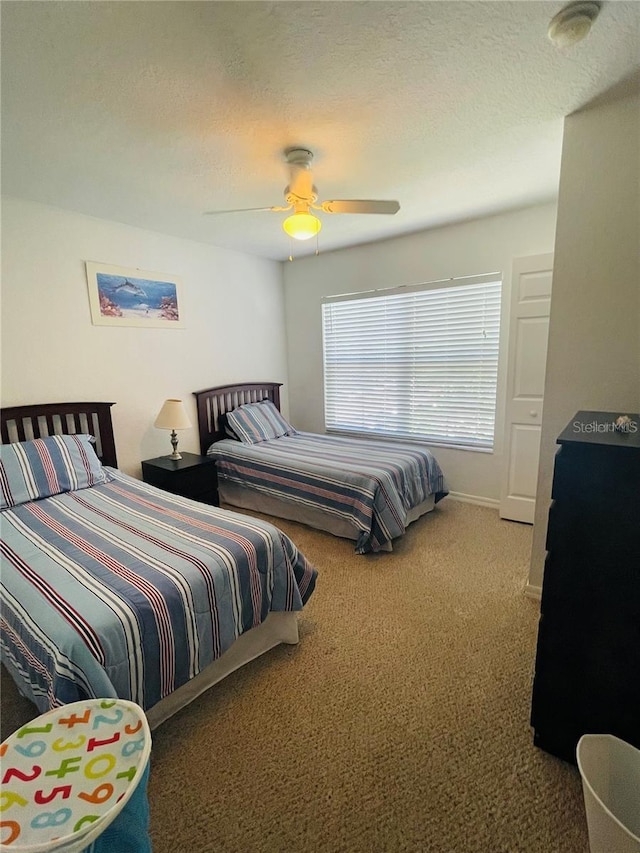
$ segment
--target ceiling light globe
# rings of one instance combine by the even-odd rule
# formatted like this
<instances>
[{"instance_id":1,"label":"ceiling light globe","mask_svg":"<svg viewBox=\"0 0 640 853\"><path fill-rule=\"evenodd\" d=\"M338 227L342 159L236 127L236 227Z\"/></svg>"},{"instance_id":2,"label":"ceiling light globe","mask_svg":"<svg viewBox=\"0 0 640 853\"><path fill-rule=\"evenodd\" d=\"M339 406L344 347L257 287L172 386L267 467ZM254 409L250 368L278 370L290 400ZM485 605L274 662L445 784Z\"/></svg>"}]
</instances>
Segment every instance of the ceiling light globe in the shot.
<instances>
[{"instance_id":1,"label":"ceiling light globe","mask_svg":"<svg viewBox=\"0 0 640 853\"><path fill-rule=\"evenodd\" d=\"M588 34L592 25L591 19L585 15L577 16L570 20L550 27L549 32L549 37L558 47L566 47L578 42L585 38Z\"/></svg>"},{"instance_id":2,"label":"ceiling light globe","mask_svg":"<svg viewBox=\"0 0 640 853\"><path fill-rule=\"evenodd\" d=\"M568 5L553 17L550 23L548 31L548 37L556 46L561 48L568 47L584 39L589 33L592 26L600 11L600 3L592 0L577 0Z\"/></svg>"},{"instance_id":3,"label":"ceiling light globe","mask_svg":"<svg viewBox=\"0 0 640 853\"><path fill-rule=\"evenodd\" d=\"M318 234L321 229L322 225L321 221L315 216L309 213L301 213L295 213L285 219L283 223L283 228L288 235L297 240L307 240Z\"/></svg>"}]
</instances>

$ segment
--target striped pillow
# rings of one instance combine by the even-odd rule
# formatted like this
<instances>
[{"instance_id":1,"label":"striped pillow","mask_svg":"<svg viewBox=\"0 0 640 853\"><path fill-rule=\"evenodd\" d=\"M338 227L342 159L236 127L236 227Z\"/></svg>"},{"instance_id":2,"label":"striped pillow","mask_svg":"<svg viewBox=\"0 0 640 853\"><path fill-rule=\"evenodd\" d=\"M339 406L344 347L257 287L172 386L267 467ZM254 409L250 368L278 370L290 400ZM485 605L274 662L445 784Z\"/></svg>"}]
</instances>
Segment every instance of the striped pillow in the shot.
<instances>
[{"instance_id":1,"label":"striped pillow","mask_svg":"<svg viewBox=\"0 0 640 853\"><path fill-rule=\"evenodd\" d=\"M251 403L240 406L227 414L227 422L239 440L244 443L253 444L287 435L293 435L297 432L284 418L273 403L269 399L255 403Z\"/></svg>"},{"instance_id":2,"label":"striped pillow","mask_svg":"<svg viewBox=\"0 0 640 853\"><path fill-rule=\"evenodd\" d=\"M100 462L92 446L93 437L88 435L59 435L23 442L0 445L0 511L30 501L107 482L110 478Z\"/></svg>"}]
</instances>

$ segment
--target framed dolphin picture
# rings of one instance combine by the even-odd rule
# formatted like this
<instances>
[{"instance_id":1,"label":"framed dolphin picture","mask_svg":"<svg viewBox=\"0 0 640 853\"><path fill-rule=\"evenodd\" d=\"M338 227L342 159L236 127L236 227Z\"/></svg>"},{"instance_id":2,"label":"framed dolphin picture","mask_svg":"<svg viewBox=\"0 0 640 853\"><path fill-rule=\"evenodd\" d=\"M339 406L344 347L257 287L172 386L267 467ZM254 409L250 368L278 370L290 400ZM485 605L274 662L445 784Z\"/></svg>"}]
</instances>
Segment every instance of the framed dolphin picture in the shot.
<instances>
[{"instance_id":1,"label":"framed dolphin picture","mask_svg":"<svg viewBox=\"0 0 640 853\"><path fill-rule=\"evenodd\" d=\"M183 307L181 296L181 281L176 276L136 269L127 268L87 261L86 268L92 323L96 325L177 329L184 328Z\"/></svg>"}]
</instances>

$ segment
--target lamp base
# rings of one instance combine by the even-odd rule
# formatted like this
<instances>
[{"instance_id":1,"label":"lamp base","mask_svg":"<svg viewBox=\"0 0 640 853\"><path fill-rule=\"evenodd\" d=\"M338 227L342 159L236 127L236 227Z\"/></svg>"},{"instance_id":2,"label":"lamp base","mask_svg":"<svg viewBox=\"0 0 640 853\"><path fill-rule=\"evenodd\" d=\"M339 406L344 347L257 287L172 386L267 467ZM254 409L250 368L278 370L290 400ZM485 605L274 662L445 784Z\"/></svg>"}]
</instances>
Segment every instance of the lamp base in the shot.
<instances>
[{"instance_id":1,"label":"lamp base","mask_svg":"<svg viewBox=\"0 0 640 853\"><path fill-rule=\"evenodd\" d=\"M178 444L178 440L176 431L172 429L171 436L171 443L173 448L173 452L169 456L168 458L174 460L181 460L182 458L181 454L177 451Z\"/></svg>"}]
</instances>

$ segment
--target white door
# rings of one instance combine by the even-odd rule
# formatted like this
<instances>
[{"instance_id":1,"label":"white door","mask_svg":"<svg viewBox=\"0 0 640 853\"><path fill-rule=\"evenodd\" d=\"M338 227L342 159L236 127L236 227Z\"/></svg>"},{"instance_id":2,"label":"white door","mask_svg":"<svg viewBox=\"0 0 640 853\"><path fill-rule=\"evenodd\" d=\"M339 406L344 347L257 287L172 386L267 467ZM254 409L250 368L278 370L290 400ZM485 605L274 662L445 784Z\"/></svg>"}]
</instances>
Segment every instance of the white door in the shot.
<instances>
[{"instance_id":1,"label":"white door","mask_svg":"<svg viewBox=\"0 0 640 853\"><path fill-rule=\"evenodd\" d=\"M552 279L553 254L514 259L512 275L512 297L509 332L504 466L502 480L500 514L502 518L530 523L534 522L539 457Z\"/></svg>"}]
</instances>

